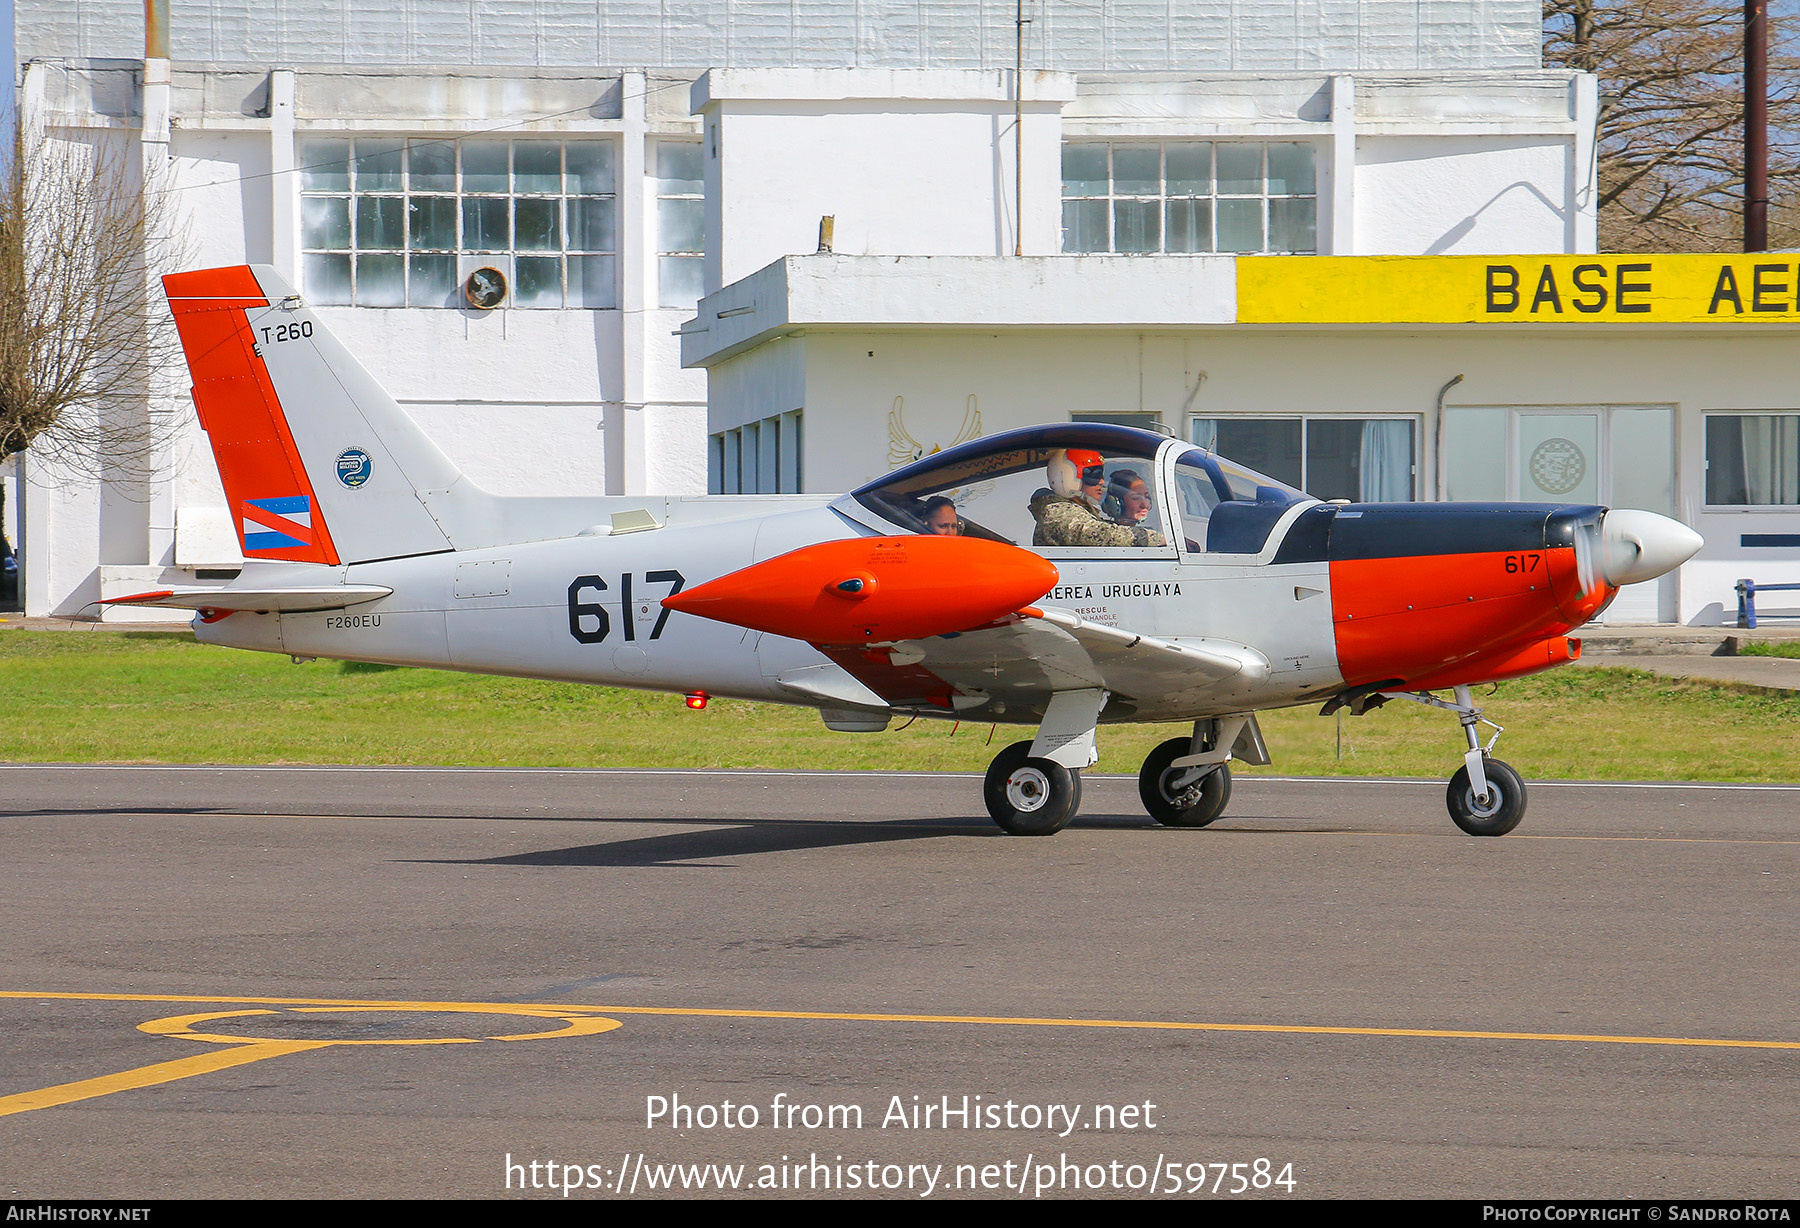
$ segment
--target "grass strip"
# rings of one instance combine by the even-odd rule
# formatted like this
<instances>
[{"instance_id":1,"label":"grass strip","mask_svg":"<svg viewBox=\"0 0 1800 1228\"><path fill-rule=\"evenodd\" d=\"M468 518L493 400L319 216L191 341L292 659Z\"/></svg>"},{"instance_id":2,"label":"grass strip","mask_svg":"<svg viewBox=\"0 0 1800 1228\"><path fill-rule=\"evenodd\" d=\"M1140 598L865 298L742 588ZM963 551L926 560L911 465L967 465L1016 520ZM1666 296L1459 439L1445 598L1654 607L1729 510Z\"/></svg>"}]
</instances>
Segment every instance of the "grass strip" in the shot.
<instances>
[{"instance_id":1,"label":"grass strip","mask_svg":"<svg viewBox=\"0 0 1800 1228\"><path fill-rule=\"evenodd\" d=\"M0 761L36 762L257 763L982 770L998 748L1032 734L1029 728L924 720L881 734L831 734L810 709L716 699L704 712L688 711L679 695L328 661L295 665L285 657L200 645L187 633L0 632ZM1488 716L1508 728L1495 753L1533 779L1800 781L1800 696L1610 668L1565 668L1477 692ZM1360 718L1317 718L1317 706L1266 713L1260 718L1275 765L1244 772L1448 777L1464 748L1453 716L1399 700ZM1156 742L1185 733L1184 725L1120 725L1102 727L1100 771L1133 772Z\"/></svg>"}]
</instances>

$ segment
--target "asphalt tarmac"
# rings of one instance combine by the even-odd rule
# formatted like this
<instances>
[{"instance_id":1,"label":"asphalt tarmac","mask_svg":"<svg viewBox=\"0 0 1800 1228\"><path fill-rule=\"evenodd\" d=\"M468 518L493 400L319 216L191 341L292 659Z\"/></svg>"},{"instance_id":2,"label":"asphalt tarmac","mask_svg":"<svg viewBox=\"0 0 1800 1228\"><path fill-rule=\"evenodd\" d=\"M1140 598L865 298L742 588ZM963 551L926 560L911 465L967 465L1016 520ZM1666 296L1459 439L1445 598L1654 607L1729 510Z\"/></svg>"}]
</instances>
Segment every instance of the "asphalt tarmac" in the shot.
<instances>
[{"instance_id":1,"label":"asphalt tarmac","mask_svg":"<svg viewBox=\"0 0 1800 1228\"><path fill-rule=\"evenodd\" d=\"M977 777L921 774L1 767L0 1192L28 1199L248 1196L566 1197L737 1195L930 1197L1792 1197L1800 1184L1800 787L1534 784L1525 823L1501 840L1463 837L1445 816L1442 783L1239 778L1227 815L1206 831L1162 830L1141 815L1131 778L1090 776L1076 824L1047 840L1003 837L982 813Z\"/></svg>"}]
</instances>

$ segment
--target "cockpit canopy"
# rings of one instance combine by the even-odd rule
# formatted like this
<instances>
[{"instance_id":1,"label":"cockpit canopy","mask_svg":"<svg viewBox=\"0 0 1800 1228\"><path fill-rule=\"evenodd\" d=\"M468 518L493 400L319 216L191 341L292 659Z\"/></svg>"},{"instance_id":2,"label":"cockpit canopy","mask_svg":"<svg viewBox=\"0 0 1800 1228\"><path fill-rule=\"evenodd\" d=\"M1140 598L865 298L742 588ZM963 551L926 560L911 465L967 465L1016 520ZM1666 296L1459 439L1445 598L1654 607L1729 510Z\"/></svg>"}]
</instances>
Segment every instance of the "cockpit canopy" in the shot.
<instances>
[{"instance_id":1,"label":"cockpit canopy","mask_svg":"<svg viewBox=\"0 0 1800 1228\"><path fill-rule=\"evenodd\" d=\"M1150 432L1106 424L1070 423L1007 432L926 457L852 493L853 499L884 520L911 532L975 536L1044 551L1182 548L1191 552L1258 553L1282 512L1306 495L1225 459ZM1168 499L1160 460L1165 448L1183 452L1172 464L1173 497Z\"/></svg>"}]
</instances>

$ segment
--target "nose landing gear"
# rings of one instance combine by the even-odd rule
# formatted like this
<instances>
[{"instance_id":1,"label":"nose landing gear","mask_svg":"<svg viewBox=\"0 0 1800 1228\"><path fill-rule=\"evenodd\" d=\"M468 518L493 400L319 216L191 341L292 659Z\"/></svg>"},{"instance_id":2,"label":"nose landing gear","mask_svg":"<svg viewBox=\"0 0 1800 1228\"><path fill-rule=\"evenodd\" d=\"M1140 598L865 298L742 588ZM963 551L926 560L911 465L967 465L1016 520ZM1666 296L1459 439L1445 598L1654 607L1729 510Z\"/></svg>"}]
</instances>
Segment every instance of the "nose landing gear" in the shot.
<instances>
[{"instance_id":1,"label":"nose landing gear","mask_svg":"<svg viewBox=\"0 0 1800 1228\"><path fill-rule=\"evenodd\" d=\"M1450 779L1447 792L1447 807L1452 821L1467 834L1478 836L1501 836L1516 828L1526 812L1527 793L1524 781L1512 767L1489 756L1504 728L1481 716L1481 709L1473 705L1469 686L1454 687L1455 702L1448 702L1428 693L1384 692L1389 697L1406 699L1456 712L1469 748L1464 757L1464 764ZM1476 726L1484 723L1496 731L1483 746Z\"/></svg>"}]
</instances>

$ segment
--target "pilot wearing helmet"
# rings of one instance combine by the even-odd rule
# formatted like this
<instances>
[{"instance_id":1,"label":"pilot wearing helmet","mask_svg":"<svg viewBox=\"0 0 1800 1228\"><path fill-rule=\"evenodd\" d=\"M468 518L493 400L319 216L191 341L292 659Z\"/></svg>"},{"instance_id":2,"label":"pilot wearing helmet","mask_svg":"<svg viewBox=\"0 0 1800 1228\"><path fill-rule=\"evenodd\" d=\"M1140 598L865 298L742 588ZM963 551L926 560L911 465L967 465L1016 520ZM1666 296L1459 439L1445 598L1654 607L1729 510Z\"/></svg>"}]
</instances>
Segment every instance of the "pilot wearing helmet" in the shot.
<instances>
[{"instance_id":1,"label":"pilot wearing helmet","mask_svg":"<svg viewBox=\"0 0 1800 1228\"><path fill-rule=\"evenodd\" d=\"M1032 544L1042 546L1114 547L1159 546L1166 543L1160 534L1142 527L1116 524L1103 515L1100 504L1108 485L1102 456L1084 448L1053 451L1045 467L1050 487L1034 496L1029 507L1036 523Z\"/></svg>"}]
</instances>

